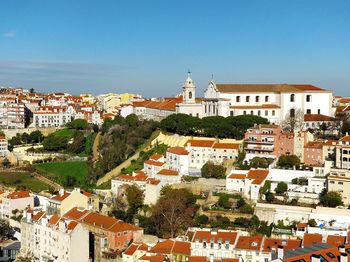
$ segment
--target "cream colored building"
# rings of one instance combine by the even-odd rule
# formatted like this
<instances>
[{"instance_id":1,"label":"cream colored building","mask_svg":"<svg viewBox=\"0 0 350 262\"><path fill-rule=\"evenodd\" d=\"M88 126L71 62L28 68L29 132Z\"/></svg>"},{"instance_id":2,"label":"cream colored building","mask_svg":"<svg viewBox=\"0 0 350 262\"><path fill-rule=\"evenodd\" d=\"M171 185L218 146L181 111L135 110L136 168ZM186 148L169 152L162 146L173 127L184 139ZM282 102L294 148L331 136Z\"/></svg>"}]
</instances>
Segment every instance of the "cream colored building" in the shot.
<instances>
[{"instance_id":1,"label":"cream colored building","mask_svg":"<svg viewBox=\"0 0 350 262\"><path fill-rule=\"evenodd\" d=\"M51 214L55 214L64 215L68 211L75 207L83 209L94 210L98 211L99 207L99 200L97 196L85 191L80 190L79 188L75 188L73 191L69 192L62 190L56 195L48 199L47 213L51 215Z\"/></svg>"},{"instance_id":2,"label":"cream colored building","mask_svg":"<svg viewBox=\"0 0 350 262\"><path fill-rule=\"evenodd\" d=\"M21 222L21 254L32 257L31 261L44 262L50 261L65 262L89 262L89 231L80 224L75 221L67 219L57 215L48 215L43 212L25 212L24 216Z\"/></svg>"},{"instance_id":3,"label":"cream colored building","mask_svg":"<svg viewBox=\"0 0 350 262\"><path fill-rule=\"evenodd\" d=\"M343 199L343 201L345 205L349 205L350 203L350 170L342 169L332 169L328 177L327 176L327 181L328 191L335 191L340 193Z\"/></svg>"}]
</instances>

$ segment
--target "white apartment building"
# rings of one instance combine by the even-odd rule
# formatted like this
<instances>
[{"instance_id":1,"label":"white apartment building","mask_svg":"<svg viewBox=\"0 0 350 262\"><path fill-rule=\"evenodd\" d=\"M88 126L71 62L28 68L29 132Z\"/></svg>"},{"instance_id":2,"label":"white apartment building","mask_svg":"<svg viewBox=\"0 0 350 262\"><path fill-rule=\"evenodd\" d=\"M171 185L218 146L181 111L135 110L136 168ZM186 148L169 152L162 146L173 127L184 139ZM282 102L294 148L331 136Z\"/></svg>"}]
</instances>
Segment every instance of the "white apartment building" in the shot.
<instances>
[{"instance_id":1,"label":"white apartment building","mask_svg":"<svg viewBox=\"0 0 350 262\"><path fill-rule=\"evenodd\" d=\"M27 208L33 208L34 206L34 197L31 191L14 191L10 192L0 192L0 218L3 219L8 220L14 215L13 212L15 210L21 211Z\"/></svg>"},{"instance_id":2,"label":"white apartment building","mask_svg":"<svg viewBox=\"0 0 350 262\"><path fill-rule=\"evenodd\" d=\"M328 191L335 191L340 193L343 199L344 205L349 205L350 203L350 170L344 169L332 169L327 177L327 187Z\"/></svg>"},{"instance_id":3,"label":"white apartment building","mask_svg":"<svg viewBox=\"0 0 350 262\"><path fill-rule=\"evenodd\" d=\"M188 175L189 161L189 152L183 147L178 146L176 147L169 147L166 153L166 163L168 164L168 168L172 170L176 171L183 175Z\"/></svg>"},{"instance_id":4,"label":"white apartment building","mask_svg":"<svg viewBox=\"0 0 350 262\"><path fill-rule=\"evenodd\" d=\"M32 261L45 262L49 261L72 262L80 261L85 262L89 262L89 231L78 222L55 215L50 216L41 211L36 213L31 211L30 212L26 212L21 222L21 253L32 257Z\"/></svg>"},{"instance_id":5,"label":"white apartment building","mask_svg":"<svg viewBox=\"0 0 350 262\"><path fill-rule=\"evenodd\" d=\"M336 146L336 163L335 163L337 168L346 169L350 169L350 135L346 135L340 139L338 144Z\"/></svg>"},{"instance_id":6,"label":"white apartment building","mask_svg":"<svg viewBox=\"0 0 350 262\"><path fill-rule=\"evenodd\" d=\"M71 106L66 107L62 106L42 106L44 107L40 107L37 111L33 112L33 123L32 125L36 127L58 127L63 126L72 121L73 120L76 113L75 109Z\"/></svg>"},{"instance_id":7,"label":"white apartment building","mask_svg":"<svg viewBox=\"0 0 350 262\"><path fill-rule=\"evenodd\" d=\"M0 127L3 128L11 128L9 129L18 128L24 128L26 124L27 116L27 111L25 105L19 101L18 100L17 98L13 97L14 98L9 97L5 97L0 99Z\"/></svg>"},{"instance_id":8,"label":"white apartment building","mask_svg":"<svg viewBox=\"0 0 350 262\"><path fill-rule=\"evenodd\" d=\"M8 142L5 136L0 136L0 157L6 157L9 152L8 147Z\"/></svg>"},{"instance_id":9,"label":"white apartment building","mask_svg":"<svg viewBox=\"0 0 350 262\"><path fill-rule=\"evenodd\" d=\"M256 201L259 199L259 190L264 184L269 174L269 170L256 169L256 170L253 169L249 170L233 170L226 178L226 190L235 192L240 193L247 198Z\"/></svg>"}]
</instances>

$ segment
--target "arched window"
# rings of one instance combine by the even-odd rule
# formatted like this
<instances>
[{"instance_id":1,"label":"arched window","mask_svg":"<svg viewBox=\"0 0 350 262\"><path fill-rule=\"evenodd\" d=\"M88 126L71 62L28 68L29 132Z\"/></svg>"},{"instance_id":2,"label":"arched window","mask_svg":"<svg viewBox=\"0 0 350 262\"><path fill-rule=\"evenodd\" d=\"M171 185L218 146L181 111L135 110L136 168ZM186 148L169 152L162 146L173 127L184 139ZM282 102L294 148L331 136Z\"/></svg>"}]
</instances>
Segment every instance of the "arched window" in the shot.
<instances>
[{"instance_id":1,"label":"arched window","mask_svg":"<svg viewBox=\"0 0 350 262\"><path fill-rule=\"evenodd\" d=\"M295 117L295 109L290 109L290 117Z\"/></svg>"},{"instance_id":2,"label":"arched window","mask_svg":"<svg viewBox=\"0 0 350 262\"><path fill-rule=\"evenodd\" d=\"M295 102L295 94L291 94L290 97L290 102Z\"/></svg>"},{"instance_id":3,"label":"arched window","mask_svg":"<svg viewBox=\"0 0 350 262\"><path fill-rule=\"evenodd\" d=\"M189 99L192 99L192 92L190 90L189 95Z\"/></svg>"}]
</instances>

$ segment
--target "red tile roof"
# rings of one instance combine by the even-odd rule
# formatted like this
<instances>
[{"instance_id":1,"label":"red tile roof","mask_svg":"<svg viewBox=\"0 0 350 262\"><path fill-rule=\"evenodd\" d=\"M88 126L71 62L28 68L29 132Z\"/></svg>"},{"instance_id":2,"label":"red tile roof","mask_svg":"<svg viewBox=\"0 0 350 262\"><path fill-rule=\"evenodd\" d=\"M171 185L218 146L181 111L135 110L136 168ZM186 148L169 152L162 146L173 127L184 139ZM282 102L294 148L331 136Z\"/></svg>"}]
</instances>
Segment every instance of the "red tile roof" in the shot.
<instances>
[{"instance_id":1,"label":"red tile roof","mask_svg":"<svg viewBox=\"0 0 350 262\"><path fill-rule=\"evenodd\" d=\"M183 147L178 146L176 147L172 147L168 148L167 152L172 153L178 155L187 155L190 153Z\"/></svg>"},{"instance_id":2,"label":"red tile roof","mask_svg":"<svg viewBox=\"0 0 350 262\"><path fill-rule=\"evenodd\" d=\"M231 179L245 179L246 178L246 174L232 174L228 177Z\"/></svg>"},{"instance_id":3,"label":"red tile roof","mask_svg":"<svg viewBox=\"0 0 350 262\"><path fill-rule=\"evenodd\" d=\"M250 183L255 184L256 184L260 185L267 177L269 173L269 171L267 170L258 169L254 170L252 169L248 171L247 177L248 179L252 179L253 181Z\"/></svg>"},{"instance_id":4,"label":"red tile roof","mask_svg":"<svg viewBox=\"0 0 350 262\"><path fill-rule=\"evenodd\" d=\"M329 235L327 237L326 243L333 246L337 247L341 245L345 244L346 237L345 236Z\"/></svg>"},{"instance_id":5,"label":"red tile roof","mask_svg":"<svg viewBox=\"0 0 350 262\"><path fill-rule=\"evenodd\" d=\"M304 248L306 246L310 246L318 243L322 243L322 235L320 234L314 233L316 234L306 233L305 232L303 240L303 244Z\"/></svg>"},{"instance_id":6,"label":"red tile roof","mask_svg":"<svg viewBox=\"0 0 350 262\"><path fill-rule=\"evenodd\" d=\"M215 141L211 140L188 140L186 144L190 144L193 147L212 147L214 145Z\"/></svg>"},{"instance_id":7,"label":"red tile roof","mask_svg":"<svg viewBox=\"0 0 350 262\"><path fill-rule=\"evenodd\" d=\"M258 235L256 236L241 236L239 237L235 248L237 249L256 250L260 250L263 238L262 236Z\"/></svg>"},{"instance_id":8,"label":"red tile roof","mask_svg":"<svg viewBox=\"0 0 350 262\"><path fill-rule=\"evenodd\" d=\"M178 172L173 170L167 169L163 169L161 170L156 174L159 175L174 176L178 176L179 174Z\"/></svg>"},{"instance_id":9,"label":"red tile roof","mask_svg":"<svg viewBox=\"0 0 350 262\"><path fill-rule=\"evenodd\" d=\"M52 197L49 199L54 200L60 202L67 198L70 194L70 193L65 191L62 195L59 194Z\"/></svg>"},{"instance_id":10,"label":"red tile roof","mask_svg":"<svg viewBox=\"0 0 350 262\"><path fill-rule=\"evenodd\" d=\"M75 220L79 220L87 214L90 212L87 210L79 210L78 208L74 207L65 214L64 213L64 217L69 218Z\"/></svg>"},{"instance_id":11,"label":"red tile roof","mask_svg":"<svg viewBox=\"0 0 350 262\"><path fill-rule=\"evenodd\" d=\"M320 114L305 114L304 117L304 121L307 122L325 122L336 121L336 118Z\"/></svg>"},{"instance_id":12,"label":"red tile roof","mask_svg":"<svg viewBox=\"0 0 350 262\"><path fill-rule=\"evenodd\" d=\"M238 149L240 148L240 144L236 143L215 143L213 146L213 148L218 149Z\"/></svg>"},{"instance_id":13,"label":"red tile roof","mask_svg":"<svg viewBox=\"0 0 350 262\"><path fill-rule=\"evenodd\" d=\"M339 140L341 141L348 142L350 142L350 135L348 135L343 137Z\"/></svg>"},{"instance_id":14,"label":"red tile roof","mask_svg":"<svg viewBox=\"0 0 350 262\"><path fill-rule=\"evenodd\" d=\"M6 196L6 198L11 199L16 199L30 197L30 195L31 191L27 190L28 191L14 191L10 193Z\"/></svg>"},{"instance_id":15,"label":"red tile roof","mask_svg":"<svg viewBox=\"0 0 350 262\"><path fill-rule=\"evenodd\" d=\"M270 238L265 238L263 246L263 252L272 252L272 251L274 248L276 252L279 246L283 246L284 250L285 251L297 248L301 246L301 240L295 239L288 239Z\"/></svg>"},{"instance_id":16,"label":"red tile roof","mask_svg":"<svg viewBox=\"0 0 350 262\"><path fill-rule=\"evenodd\" d=\"M145 163L144 164L156 166L163 166L165 163L152 160L147 160L143 162Z\"/></svg>"},{"instance_id":17,"label":"red tile roof","mask_svg":"<svg viewBox=\"0 0 350 262\"><path fill-rule=\"evenodd\" d=\"M158 161L156 160L158 160L164 156L162 154L154 153L156 154L152 154L150 157L150 159Z\"/></svg>"}]
</instances>

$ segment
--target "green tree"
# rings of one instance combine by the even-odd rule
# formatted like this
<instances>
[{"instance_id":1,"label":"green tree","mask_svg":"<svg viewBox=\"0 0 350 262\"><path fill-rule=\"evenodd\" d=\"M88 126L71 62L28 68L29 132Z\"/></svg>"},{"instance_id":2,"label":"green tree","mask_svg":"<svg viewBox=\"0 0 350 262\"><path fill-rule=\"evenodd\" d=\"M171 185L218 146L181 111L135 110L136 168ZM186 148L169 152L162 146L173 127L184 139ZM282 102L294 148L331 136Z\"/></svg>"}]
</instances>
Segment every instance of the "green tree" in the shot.
<instances>
[{"instance_id":1,"label":"green tree","mask_svg":"<svg viewBox=\"0 0 350 262\"><path fill-rule=\"evenodd\" d=\"M288 189L288 185L284 182L279 182L277 185L276 189L275 187L275 192L278 194L282 194L286 193Z\"/></svg>"},{"instance_id":2,"label":"green tree","mask_svg":"<svg viewBox=\"0 0 350 262\"><path fill-rule=\"evenodd\" d=\"M66 126L71 129L80 130L85 130L87 128L88 124L86 120L84 119L76 119L72 121L67 123Z\"/></svg>"},{"instance_id":3,"label":"green tree","mask_svg":"<svg viewBox=\"0 0 350 262\"><path fill-rule=\"evenodd\" d=\"M9 224L6 220L2 219L0 219L0 240L6 240L11 231L11 228Z\"/></svg>"},{"instance_id":4,"label":"green tree","mask_svg":"<svg viewBox=\"0 0 350 262\"><path fill-rule=\"evenodd\" d=\"M86 139L84 136L83 132L79 131L80 132L76 132L73 139L73 142L67 145L67 149L68 151L73 153L78 154L84 151L85 149L85 145Z\"/></svg>"},{"instance_id":5,"label":"green tree","mask_svg":"<svg viewBox=\"0 0 350 262\"><path fill-rule=\"evenodd\" d=\"M207 225L209 222L209 217L203 214L204 215L199 215L196 219L197 224L202 225Z\"/></svg>"},{"instance_id":6,"label":"green tree","mask_svg":"<svg viewBox=\"0 0 350 262\"><path fill-rule=\"evenodd\" d=\"M222 194L219 196L218 205L220 207L221 207L225 209L230 209L232 208L232 204L230 202L230 196L227 194Z\"/></svg>"},{"instance_id":7,"label":"green tree","mask_svg":"<svg viewBox=\"0 0 350 262\"><path fill-rule=\"evenodd\" d=\"M322 205L328 207L332 207L343 206L343 204L342 197L340 193L335 191L329 191L328 193L326 189L324 189L320 194L319 198Z\"/></svg>"},{"instance_id":8,"label":"green tree","mask_svg":"<svg viewBox=\"0 0 350 262\"><path fill-rule=\"evenodd\" d=\"M279 157L277 164L278 166L287 168L291 168L295 166L299 166L301 162L299 158L295 155L283 155Z\"/></svg>"},{"instance_id":9,"label":"green tree","mask_svg":"<svg viewBox=\"0 0 350 262\"><path fill-rule=\"evenodd\" d=\"M209 161L207 163L202 166L201 171L202 177L206 178L210 178L223 179L226 177L225 172L226 174L226 169L224 166L215 164L213 162Z\"/></svg>"},{"instance_id":10,"label":"green tree","mask_svg":"<svg viewBox=\"0 0 350 262\"><path fill-rule=\"evenodd\" d=\"M315 219L311 219L308 221L308 225L311 227L316 227L317 225L317 223Z\"/></svg>"},{"instance_id":11,"label":"green tree","mask_svg":"<svg viewBox=\"0 0 350 262\"><path fill-rule=\"evenodd\" d=\"M65 137L56 136L52 134L48 135L43 142L43 146L44 150L49 151L59 151L67 148L68 143L68 139Z\"/></svg>"},{"instance_id":12,"label":"green tree","mask_svg":"<svg viewBox=\"0 0 350 262\"><path fill-rule=\"evenodd\" d=\"M26 144L30 143L31 142L30 139L30 135L27 133L25 132L21 134L21 141Z\"/></svg>"},{"instance_id":13,"label":"green tree","mask_svg":"<svg viewBox=\"0 0 350 262\"><path fill-rule=\"evenodd\" d=\"M265 195L265 200L268 202L273 202L275 199L274 194L270 192L266 192Z\"/></svg>"},{"instance_id":14,"label":"green tree","mask_svg":"<svg viewBox=\"0 0 350 262\"><path fill-rule=\"evenodd\" d=\"M31 143L41 143L43 141L44 137L41 131L37 130L33 131L29 134L29 139Z\"/></svg>"}]
</instances>

